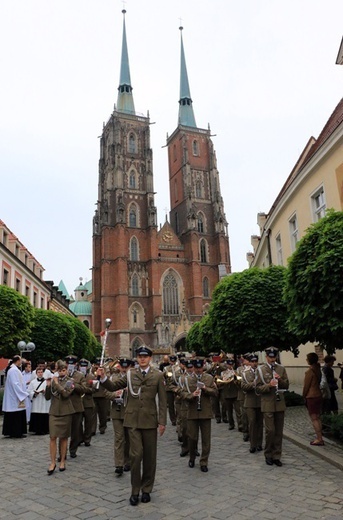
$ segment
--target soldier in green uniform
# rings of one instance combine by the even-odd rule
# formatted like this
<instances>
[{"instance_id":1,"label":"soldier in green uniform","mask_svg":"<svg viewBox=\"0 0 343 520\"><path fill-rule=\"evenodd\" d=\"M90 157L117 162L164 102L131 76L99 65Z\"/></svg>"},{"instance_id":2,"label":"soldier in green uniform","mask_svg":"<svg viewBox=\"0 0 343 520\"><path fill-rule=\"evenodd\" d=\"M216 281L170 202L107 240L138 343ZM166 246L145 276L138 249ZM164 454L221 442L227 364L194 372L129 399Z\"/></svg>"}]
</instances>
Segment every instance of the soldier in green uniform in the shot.
<instances>
[{"instance_id":1,"label":"soldier in green uniform","mask_svg":"<svg viewBox=\"0 0 343 520\"><path fill-rule=\"evenodd\" d=\"M70 399L74 408L75 412L72 417L72 425L69 447L70 458L76 458L78 446L82 442L82 438L81 434L82 430L82 422L84 407L82 397L86 390L86 379L84 375L76 369L78 368L77 361L77 357L73 355L70 355L65 358L68 368L68 376L72 378L74 386L74 389L70 397Z\"/></svg>"},{"instance_id":2,"label":"soldier in green uniform","mask_svg":"<svg viewBox=\"0 0 343 520\"><path fill-rule=\"evenodd\" d=\"M147 346L141 346L136 350L138 366L129 370L125 378L119 379L115 382L111 382L106 376L103 368L98 369L97 374L100 378L101 386L109 391L113 391L127 387L128 391L128 398L124 416L124 426L129 430L130 448L131 478L132 493L130 497L130 504L135 507L139 502L139 494L142 490L141 500L143 504L151 501L150 494L153 488L156 470L157 448L157 431L162 436L164 432L167 418L167 400L163 374L157 369L149 365L152 359L152 351ZM158 407L157 409L156 396L158 397Z\"/></svg>"},{"instance_id":3,"label":"soldier in green uniform","mask_svg":"<svg viewBox=\"0 0 343 520\"><path fill-rule=\"evenodd\" d=\"M129 471L130 467L129 454L129 436L127 428L124 427L124 417L127 400L127 387L113 392L106 391L106 396L112 401L111 412L111 416L114 434L114 453L115 471L116 475L121 476L124 471ZM118 372L109 377L114 384L118 379L123 379L131 365L131 360L126 358L120 358L119 361Z\"/></svg>"},{"instance_id":4,"label":"soldier in green uniform","mask_svg":"<svg viewBox=\"0 0 343 520\"><path fill-rule=\"evenodd\" d=\"M258 364L258 355L254 354L250 354L249 359L250 369L242 371L242 376L241 387L245 397L244 405L248 419L250 446L250 453L254 453L257 451L262 451L263 427L263 416L261 410L261 397L256 392L256 371Z\"/></svg>"},{"instance_id":5,"label":"soldier in green uniform","mask_svg":"<svg viewBox=\"0 0 343 520\"><path fill-rule=\"evenodd\" d=\"M266 363L258 367L257 371L256 388L257 392L261 394L261 409L264 417L265 435L265 459L267 465L283 466L281 460L284 417L286 406L283 391L288 389L289 385L288 377L285 368L276 362L278 352L278 348L270 347L265 350L266 358Z\"/></svg>"},{"instance_id":6,"label":"soldier in green uniform","mask_svg":"<svg viewBox=\"0 0 343 520\"><path fill-rule=\"evenodd\" d=\"M175 397L175 387L177 383L177 379L178 375L179 367L176 363L177 361L177 355L169 355L169 364L165 366L163 370L163 374L165 379L167 398L167 403L170 421L174 427L176 424Z\"/></svg>"},{"instance_id":7,"label":"soldier in green uniform","mask_svg":"<svg viewBox=\"0 0 343 520\"><path fill-rule=\"evenodd\" d=\"M194 375L186 377L182 396L188 403L187 429L189 442L189 467L194 468L197 448L198 435L200 429L201 435L202 448L200 459L200 469L204 472L208 472L208 460L210 452L211 440L211 420L213 416L212 409L211 396L215 396L218 391L213 378L210 374L204 372L204 359L193 359L194 371Z\"/></svg>"},{"instance_id":8,"label":"soldier in green uniform","mask_svg":"<svg viewBox=\"0 0 343 520\"><path fill-rule=\"evenodd\" d=\"M84 391L82 398L84 408L83 417L83 424L81 428L81 437L83 443L84 441L85 446L89 447L91 443L92 431L93 425L95 418L95 406L93 398L94 389L92 383L94 376L90 374L90 362L86 359L82 358L79 362L79 369L81 373L85 376L86 380Z\"/></svg>"}]
</instances>

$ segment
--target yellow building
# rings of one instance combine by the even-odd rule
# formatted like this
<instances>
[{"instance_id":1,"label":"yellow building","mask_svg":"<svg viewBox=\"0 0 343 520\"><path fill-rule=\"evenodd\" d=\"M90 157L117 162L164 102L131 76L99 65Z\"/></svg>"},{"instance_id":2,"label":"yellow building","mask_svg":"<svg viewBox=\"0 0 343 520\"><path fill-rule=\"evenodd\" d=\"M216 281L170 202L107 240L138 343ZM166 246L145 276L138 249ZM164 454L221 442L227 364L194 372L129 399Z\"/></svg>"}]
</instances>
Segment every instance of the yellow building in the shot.
<instances>
[{"instance_id":1,"label":"yellow building","mask_svg":"<svg viewBox=\"0 0 343 520\"><path fill-rule=\"evenodd\" d=\"M333 208L337 210L343 210L343 97L334 110L317 139L311 136L303 151L268 213L259 213L257 219L260 233L251 237L253 251L246 254L250 266L267 267L272 264L287 266L288 260L294 251L297 243L304 234L309 226L324 216L327 208ZM296 360L291 353L282 353L282 363L287 366L301 365L301 375L306 364L306 353L314 349L313 343L300 348L300 356ZM337 360L343 362L342 352L337 352ZM295 368L293 379L297 379Z\"/></svg>"}]
</instances>

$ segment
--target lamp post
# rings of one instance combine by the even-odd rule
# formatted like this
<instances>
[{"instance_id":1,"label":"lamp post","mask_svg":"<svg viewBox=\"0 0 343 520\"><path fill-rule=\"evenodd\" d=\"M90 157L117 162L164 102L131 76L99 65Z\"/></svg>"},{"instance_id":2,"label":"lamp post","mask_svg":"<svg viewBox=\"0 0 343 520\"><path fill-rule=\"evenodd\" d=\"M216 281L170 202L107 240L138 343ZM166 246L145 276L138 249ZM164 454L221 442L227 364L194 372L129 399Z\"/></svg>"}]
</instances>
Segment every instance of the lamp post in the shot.
<instances>
[{"instance_id":1,"label":"lamp post","mask_svg":"<svg viewBox=\"0 0 343 520\"><path fill-rule=\"evenodd\" d=\"M17 345L18 348L20 352L20 356L22 357L23 352L28 352L30 353L34 351L35 349L35 345L33 342L29 342L27 343L24 341L19 341Z\"/></svg>"}]
</instances>

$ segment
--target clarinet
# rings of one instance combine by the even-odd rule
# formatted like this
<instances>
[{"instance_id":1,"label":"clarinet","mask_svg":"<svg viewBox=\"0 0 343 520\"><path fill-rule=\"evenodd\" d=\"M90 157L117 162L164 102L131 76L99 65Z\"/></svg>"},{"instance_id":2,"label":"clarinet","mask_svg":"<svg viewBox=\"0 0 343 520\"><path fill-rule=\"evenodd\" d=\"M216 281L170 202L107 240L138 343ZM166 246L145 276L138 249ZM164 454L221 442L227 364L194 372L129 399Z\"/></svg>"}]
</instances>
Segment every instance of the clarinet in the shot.
<instances>
[{"instance_id":1,"label":"clarinet","mask_svg":"<svg viewBox=\"0 0 343 520\"><path fill-rule=\"evenodd\" d=\"M271 364L272 368L273 379L275 379L277 384L276 383L275 390L276 401L280 401L281 399L278 389L278 381L275 377L276 372L275 369L275 364Z\"/></svg>"},{"instance_id":2,"label":"clarinet","mask_svg":"<svg viewBox=\"0 0 343 520\"><path fill-rule=\"evenodd\" d=\"M201 405L201 396L202 390L198 386L199 394L197 398L197 411L201 411L202 410ZM201 376L198 376L198 382L200 382L200 380Z\"/></svg>"}]
</instances>

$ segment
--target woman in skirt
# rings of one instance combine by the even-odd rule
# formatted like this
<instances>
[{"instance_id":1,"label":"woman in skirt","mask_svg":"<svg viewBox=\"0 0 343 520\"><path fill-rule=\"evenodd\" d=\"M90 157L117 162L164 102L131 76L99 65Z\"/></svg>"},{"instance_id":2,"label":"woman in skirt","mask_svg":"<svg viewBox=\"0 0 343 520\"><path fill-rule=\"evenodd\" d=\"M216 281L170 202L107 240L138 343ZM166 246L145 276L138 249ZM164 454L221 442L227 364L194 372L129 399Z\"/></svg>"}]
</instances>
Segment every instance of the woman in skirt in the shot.
<instances>
[{"instance_id":1,"label":"woman in skirt","mask_svg":"<svg viewBox=\"0 0 343 520\"><path fill-rule=\"evenodd\" d=\"M47 381L47 385L45 393L45 397L47 400L51 399L51 404L49 414L50 450L51 463L47 471L49 476L56 470L57 442L59 438L60 463L59 471L66 471L65 463L68 441L71 434L71 428L72 416L74 409L70 397L74 387L72 379L67 376L67 365L64 361L59 360L56 365L56 371L52 379Z\"/></svg>"}]
</instances>

